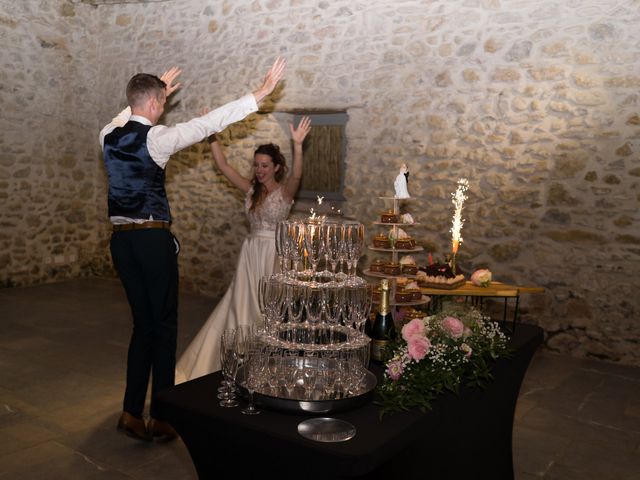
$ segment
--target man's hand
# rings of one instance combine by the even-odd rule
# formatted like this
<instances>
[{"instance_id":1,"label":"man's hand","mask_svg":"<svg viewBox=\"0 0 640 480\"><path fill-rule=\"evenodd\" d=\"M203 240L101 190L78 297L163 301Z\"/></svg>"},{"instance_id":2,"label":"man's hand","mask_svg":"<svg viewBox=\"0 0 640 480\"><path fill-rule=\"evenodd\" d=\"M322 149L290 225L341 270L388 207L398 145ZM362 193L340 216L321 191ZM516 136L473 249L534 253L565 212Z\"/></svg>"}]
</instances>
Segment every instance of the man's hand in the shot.
<instances>
[{"instance_id":1,"label":"man's hand","mask_svg":"<svg viewBox=\"0 0 640 480\"><path fill-rule=\"evenodd\" d=\"M172 84L175 80L183 71L177 67L172 67L159 78L166 84L165 90L165 94L167 98L176 90L180 88L181 84L180 83Z\"/></svg>"},{"instance_id":2,"label":"man's hand","mask_svg":"<svg viewBox=\"0 0 640 480\"><path fill-rule=\"evenodd\" d=\"M282 57L278 57L265 76L262 86L260 87L253 93L257 103L259 103L263 98L272 93L276 86L283 76L286 64L286 60Z\"/></svg>"}]
</instances>

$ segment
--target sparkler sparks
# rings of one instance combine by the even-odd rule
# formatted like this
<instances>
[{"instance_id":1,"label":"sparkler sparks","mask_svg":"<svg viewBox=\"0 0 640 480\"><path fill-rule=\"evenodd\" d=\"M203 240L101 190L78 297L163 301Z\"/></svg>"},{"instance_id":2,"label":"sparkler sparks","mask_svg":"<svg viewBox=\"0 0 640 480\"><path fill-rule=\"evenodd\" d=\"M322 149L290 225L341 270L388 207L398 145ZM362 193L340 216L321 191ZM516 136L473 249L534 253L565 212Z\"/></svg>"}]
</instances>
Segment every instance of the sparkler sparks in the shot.
<instances>
[{"instance_id":1,"label":"sparkler sparks","mask_svg":"<svg viewBox=\"0 0 640 480\"><path fill-rule=\"evenodd\" d=\"M451 194L453 203L455 208L454 215L452 221L452 227L450 231L452 234L452 251L454 255L457 253L460 243L462 243L463 239L460 233L465 220L461 217L464 201L468 198L465 194L468 188L469 184L467 179L462 178L458 180L456 192Z\"/></svg>"}]
</instances>

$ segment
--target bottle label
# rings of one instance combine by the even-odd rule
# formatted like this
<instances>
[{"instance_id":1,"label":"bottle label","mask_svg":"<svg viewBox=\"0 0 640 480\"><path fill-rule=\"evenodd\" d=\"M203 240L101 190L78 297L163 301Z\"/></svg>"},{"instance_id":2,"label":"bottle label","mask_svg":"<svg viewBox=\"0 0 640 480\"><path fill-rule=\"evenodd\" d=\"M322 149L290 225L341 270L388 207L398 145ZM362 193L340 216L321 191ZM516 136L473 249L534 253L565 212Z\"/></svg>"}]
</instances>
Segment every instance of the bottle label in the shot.
<instances>
[{"instance_id":1,"label":"bottle label","mask_svg":"<svg viewBox=\"0 0 640 480\"><path fill-rule=\"evenodd\" d=\"M381 293L381 298L379 306L379 313L383 316L384 316L388 314L390 310L389 305L389 294L388 290L383 289Z\"/></svg>"},{"instance_id":2,"label":"bottle label","mask_svg":"<svg viewBox=\"0 0 640 480\"><path fill-rule=\"evenodd\" d=\"M389 342L388 340L384 340L372 339L371 344L371 358L376 361L381 362L383 357L383 353L386 347Z\"/></svg>"}]
</instances>

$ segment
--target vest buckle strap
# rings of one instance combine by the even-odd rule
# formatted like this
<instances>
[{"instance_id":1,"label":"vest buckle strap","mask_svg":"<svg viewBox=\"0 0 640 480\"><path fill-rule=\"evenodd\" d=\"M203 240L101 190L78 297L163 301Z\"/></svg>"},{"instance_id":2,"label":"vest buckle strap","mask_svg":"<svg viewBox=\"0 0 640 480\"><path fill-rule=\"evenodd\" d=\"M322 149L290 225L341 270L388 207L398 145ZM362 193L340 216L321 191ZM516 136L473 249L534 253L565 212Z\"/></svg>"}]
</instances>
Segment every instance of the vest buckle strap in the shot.
<instances>
[{"instance_id":1,"label":"vest buckle strap","mask_svg":"<svg viewBox=\"0 0 640 480\"><path fill-rule=\"evenodd\" d=\"M114 232L126 231L146 229L170 229L170 223L162 221L146 221L148 222L138 223L114 224L113 229Z\"/></svg>"}]
</instances>

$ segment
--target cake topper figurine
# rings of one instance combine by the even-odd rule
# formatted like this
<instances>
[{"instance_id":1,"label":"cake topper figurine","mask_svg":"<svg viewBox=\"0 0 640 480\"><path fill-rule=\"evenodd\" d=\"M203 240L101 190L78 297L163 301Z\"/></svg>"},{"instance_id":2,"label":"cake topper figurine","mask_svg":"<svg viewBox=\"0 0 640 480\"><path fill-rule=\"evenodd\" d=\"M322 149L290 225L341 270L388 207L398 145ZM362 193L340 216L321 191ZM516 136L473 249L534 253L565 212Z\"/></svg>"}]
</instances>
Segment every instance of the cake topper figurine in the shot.
<instances>
[{"instance_id":1,"label":"cake topper figurine","mask_svg":"<svg viewBox=\"0 0 640 480\"><path fill-rule=\"evenodd\" d=\"M395 193L395 197L400 199L405 198L410 198L407 187L408 183L409 172L406 164L402 164L400 172L395 179L394 184Z\"/></svg>"},{"instance_id":2,"label":"cake topper figurine","mask_svg":"<svg viewBox=\"0 0 640 480\"><path fill-rule=\"evenodd\" d=\"M325 221L326 215L319 215L315 212L313 207L310 208L310 213L309 220L318 220L321 222ZM324 196L317 196L317 203L319 206L323 204Z\"/></svg>"}]
</instances>

